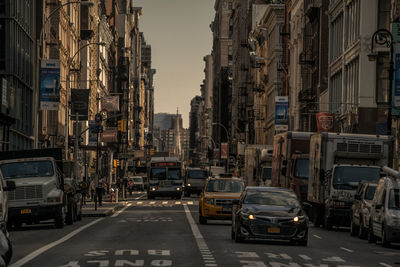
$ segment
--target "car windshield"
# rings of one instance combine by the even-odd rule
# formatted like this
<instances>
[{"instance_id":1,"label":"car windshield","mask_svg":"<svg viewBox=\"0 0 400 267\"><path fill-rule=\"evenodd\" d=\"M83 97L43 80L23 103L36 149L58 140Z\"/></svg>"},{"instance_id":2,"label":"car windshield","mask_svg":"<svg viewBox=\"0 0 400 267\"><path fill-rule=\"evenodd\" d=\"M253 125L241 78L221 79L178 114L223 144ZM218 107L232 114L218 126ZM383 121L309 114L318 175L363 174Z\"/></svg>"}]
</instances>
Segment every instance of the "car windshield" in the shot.
<instances>
[{"instance_id":1,"label":"car windshield","mask_svg":"<svg viewBox=\"0 0 400 267\"><path fill-rule=\"evenodd\" d=\"M270 168L263 168L262 172L262 176L264 180L271 180L272 170L272 168L268 167Z\"/></svg>"},{"instance_id":2,"label":"car windshield","mask_svg":"<svg viewBox=\"0 0 400 267\"><path fill-rule=\"evenodd\" d=\"M142 183L143 182L142 178L133 178L134 183Z\"/></svg>"},{"instance_id":3,"label":"car windshield","mask_svg":"<svg viewBox=\"0 0 400 267\"><path fill-rule=\"evenodd\" d=\"M295 171L295 177L299 178L308 179L309 169L309 159L307 158L300 158L296 160Z\"/></svg>"},{"instance_id":4,"label":"car windshield","mask_svg":"<svg viewBox=\"0 0 400 267\"><path fill-rule=\"evenodd\" d=\"M368 186L366 189L364 197L365 200L372 200L374 196L376 190L376 186Z\"/></svg>"},{"instance_id":5,"label":"car windshield","mask_svg":"<svg viewBox=\"0 0 400 267\"><path fill-rule=\"evenodd\" d=\"M299 207L301 206L295 194L290 192L282 191L259 191L253 192L249 191L246 195L243 202L245 204L252 204L272 206L282 206Z\"/></svg>"},{"instance_id":6,"label":"car windshield","mask_svg":"<svg viewBox=\"0 0 400 267\"><path fill-rule=\"evenodd\" d=\"M367 181L378 181L380 178L380 168L376 167L369 167L347 166L339 166L335 168L333 179L333 188L338 189L355 190L357 187L360 181L364 180Z\"/></svg>"},{"instance_id":7,"label":"car windshield","mask_svg":"<svg viewBox=\"0 0 400 267\"><path fill-rule=\"evenodd\" d=\"M218 192L235 193L239 193L243 191L244 190L244 186L243 182L227 179L225 180L211 180L207 183L206 192Z\"/></svg>"},{"instance_id":8,"label":"car windshield","mask_svg":"<svg viewBox=\"0 0 400 267\"><path fill-rule=\"evenodd\" d=\"M399 189L392 189L391 191L390 189L389 200L389 206L388 204L389 209L400 209L400 193Z\"/></svg>"},{"instance_id":9,"label":"car windshield","mask_svg":"<svg viewBox=\"0 0 400 267\"><path fill-rule=\"evenodd\" d=\"M36 161L18 162L2 164L0 168L4 178L7 179L25 178L34 177L49 177L54 175L54 170L52 162L53 161L46 160L42 161Z\"/></svg>"},{"instance_id":10,"label":"car windshield","mask_svg":"<svg viewBox=\"0 0 400 267\"><path fill-rule=\"evenodd\" d=\"M205 179L209 176L208 175L207 171L201 170L189 170L188 173L188 178L191 179Z\"/></svg>"}]
</instances>

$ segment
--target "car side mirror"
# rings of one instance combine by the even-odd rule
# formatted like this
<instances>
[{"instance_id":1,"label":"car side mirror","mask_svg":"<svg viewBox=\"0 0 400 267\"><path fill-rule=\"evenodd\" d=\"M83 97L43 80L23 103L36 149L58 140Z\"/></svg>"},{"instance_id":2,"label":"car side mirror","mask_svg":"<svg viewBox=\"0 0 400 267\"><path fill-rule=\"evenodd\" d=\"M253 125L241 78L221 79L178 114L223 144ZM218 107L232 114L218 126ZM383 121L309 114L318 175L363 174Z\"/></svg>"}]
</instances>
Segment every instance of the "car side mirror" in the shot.
<instances>
[{"instance_id":1,"label":"car side mirror","mask_svg":"<svg viewBox=\"0 0 400 267\"><path fill-rule=\"evenodd\" d=\"M361 196L357 194L355 196L355 200L361 200Z\"/></svg>"},{"instance_id":2,"label":"car side mirror","mask_svg":"<svg viewBox=\"0 0 400 267\"><path fill-rule=\"evenodd\" d=\"M12 191L16 189L16 185L14 181L6 181L6 186L2 189L5 191Z\"/></svg>"}]
</instances>

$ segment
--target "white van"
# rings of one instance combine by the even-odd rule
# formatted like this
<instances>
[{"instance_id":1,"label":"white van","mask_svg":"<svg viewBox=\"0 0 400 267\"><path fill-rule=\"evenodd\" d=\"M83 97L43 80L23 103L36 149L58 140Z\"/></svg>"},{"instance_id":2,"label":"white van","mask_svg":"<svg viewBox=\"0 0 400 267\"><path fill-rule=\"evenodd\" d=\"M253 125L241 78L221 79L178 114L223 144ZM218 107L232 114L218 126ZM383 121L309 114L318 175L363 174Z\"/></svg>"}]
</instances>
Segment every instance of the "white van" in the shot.
<instances>
[{"instance_id":1,"label":"white van","mask_svg":"<svg viewBox=\"0 0 400 267\"><path fill-rule=\"evenodd\" d=\"M370 220L369 224L368 241L372 243L379 239L382 241L382 246L389 246L391 242L400 242L400 172L399 172L387 167L383 167L384 177L380 179L372 203Z\"/></svg>"}]
</instances>

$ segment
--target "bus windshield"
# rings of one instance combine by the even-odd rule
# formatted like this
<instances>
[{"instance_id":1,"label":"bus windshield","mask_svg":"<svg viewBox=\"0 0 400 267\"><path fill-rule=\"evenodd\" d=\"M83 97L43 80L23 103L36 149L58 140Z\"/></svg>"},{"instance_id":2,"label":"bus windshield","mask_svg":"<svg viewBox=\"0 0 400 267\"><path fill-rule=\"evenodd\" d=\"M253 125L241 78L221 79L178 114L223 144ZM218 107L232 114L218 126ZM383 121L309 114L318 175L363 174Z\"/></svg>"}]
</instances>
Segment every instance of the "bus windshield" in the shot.
<instances>
[{"instance_id":1,"label":"bus windshield","mask_svg":"<svg viewBox=\"0 0 400 267\"><path fill-rule=\"evenodd\" d=\"M151 168L150 175L150 179L153 180L178 180L182 179L181 176L181 169L179 168L171 168L161 167L157 167L155 168Z\"/></svg>"}]
</instances>

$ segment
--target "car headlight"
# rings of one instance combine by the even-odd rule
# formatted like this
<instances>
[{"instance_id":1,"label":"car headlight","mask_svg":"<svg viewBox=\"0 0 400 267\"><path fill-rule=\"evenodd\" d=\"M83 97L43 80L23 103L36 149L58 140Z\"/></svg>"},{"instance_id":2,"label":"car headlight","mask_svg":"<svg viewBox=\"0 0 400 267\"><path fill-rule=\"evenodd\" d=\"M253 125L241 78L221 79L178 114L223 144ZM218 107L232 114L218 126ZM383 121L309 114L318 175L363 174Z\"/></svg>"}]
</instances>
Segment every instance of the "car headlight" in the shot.
<instances>
[{"instance_id":1,"label":"car headlight","mask_svg":"<svg viewBox=\"0 0 400 267\"><path fill-rule=\"evenodd\" d=\"M155 191L156 189L157 188L153 187L152 186L151 191Z\"/></svg>"},{"instance_id":2,"label":"car headlight","mask_svg":"<svg viewBox=\"0 0 400 267\"><path fill-rule=\"evenodd\" d=\"M192 185L190 183L186 185L190 187Z\"/></svg>"},{"instance_id":3,"label":"car headlight","mask_svg":"<svg viewBox=\"0 0 400 267\"><path fill-rule=\"evenodd\" d=\"M176 190L179 191L182 189L179 187L177 187Z\"/></svg>"},{"instance_id":4,"label":"car headlight","mask_svg":"<svg viewBox=\"0 0 400 267\"><path fill-rule=\"evenodd\" d=\"M251 214L247 217L251 220L254 220L255 218L256 217L252 214Z\"/></svg>"},{"instance_id":5,"label":"car headlight","mask_svg":"<svg viewBox=\"0 0 400 267\"><path fill-rule=\"evenodd\" d=\"M205 202L210 205L214 205L214 199L205 199Z\"/></svg>"},{"instance_id":6,"label":"car headlight","mask_svg":"<svg viewBox=\"0 0 400 267\"><path fill-rule=\"evenodd\" d=\"M297 223L304 220L305 218L305 216L295 216L293 219L294 222Z\"/></svg>"}]
</instances>

